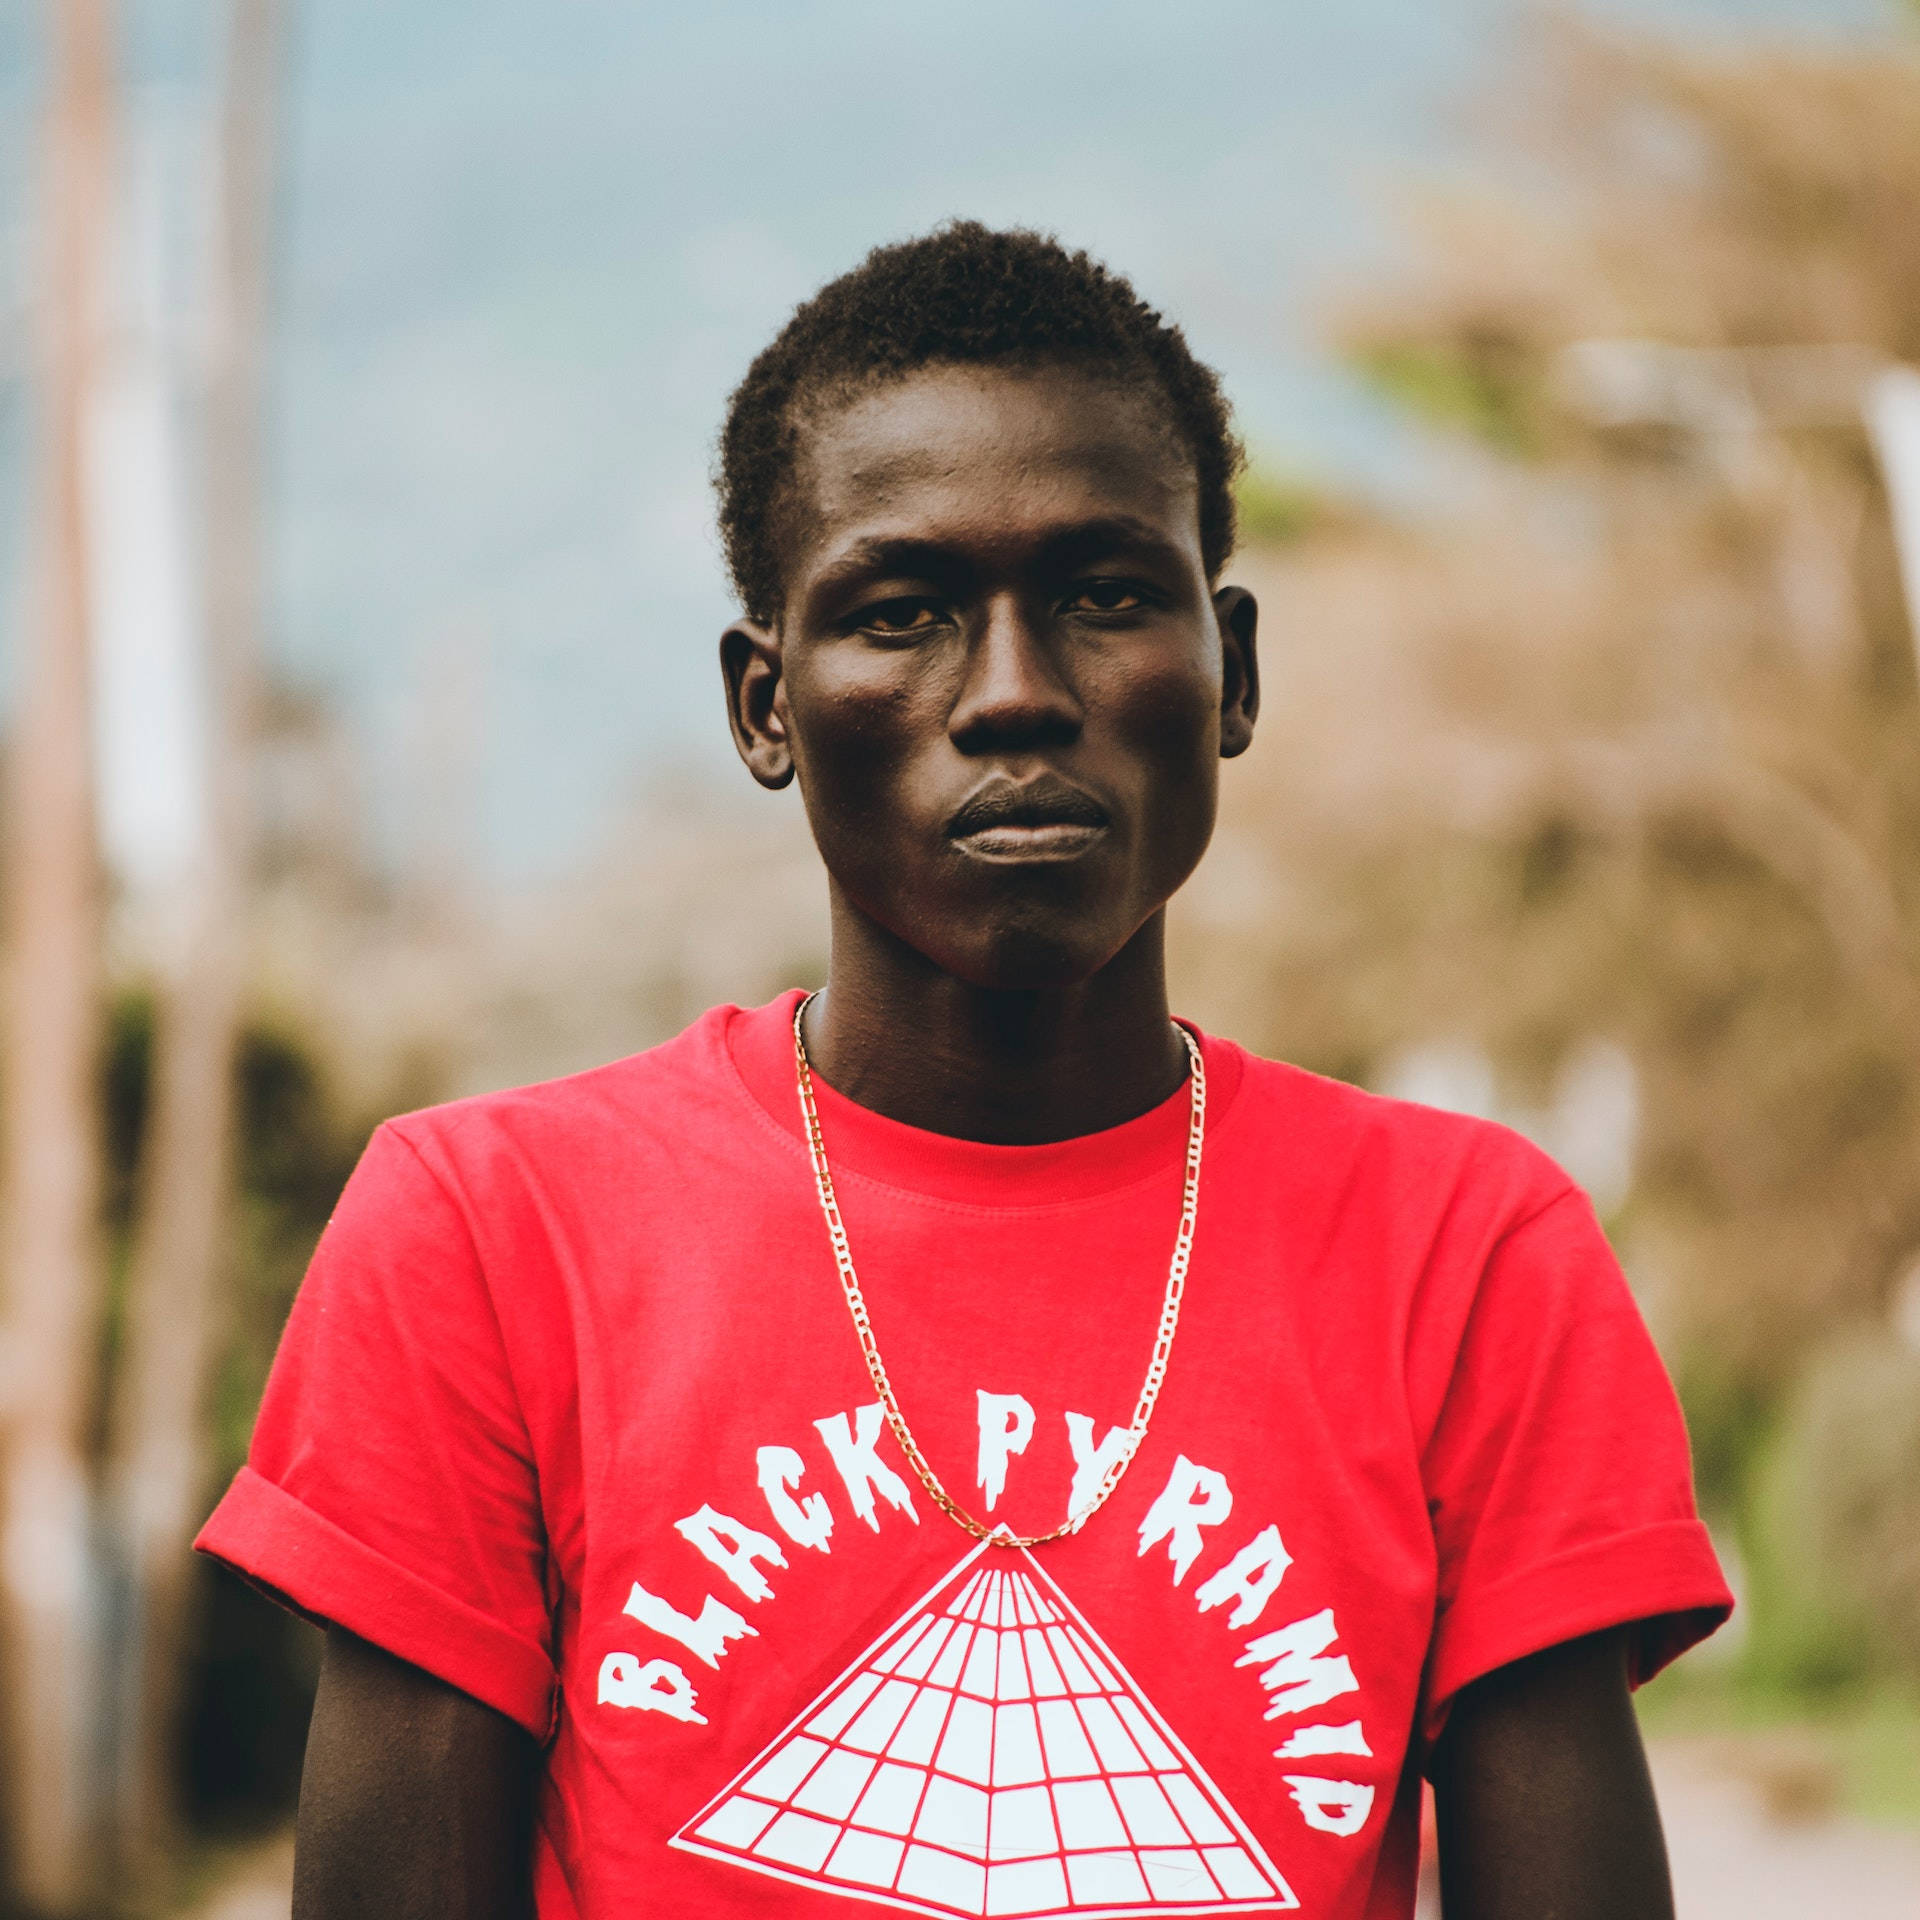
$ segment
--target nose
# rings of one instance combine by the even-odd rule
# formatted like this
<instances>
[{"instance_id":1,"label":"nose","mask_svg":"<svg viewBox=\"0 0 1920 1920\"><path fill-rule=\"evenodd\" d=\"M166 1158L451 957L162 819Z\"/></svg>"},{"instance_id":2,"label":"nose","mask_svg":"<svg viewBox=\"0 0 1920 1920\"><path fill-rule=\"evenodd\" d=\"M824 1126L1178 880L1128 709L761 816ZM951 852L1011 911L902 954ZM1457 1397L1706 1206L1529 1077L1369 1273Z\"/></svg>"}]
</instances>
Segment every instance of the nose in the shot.
<instances>
[{"instance_id":1,"label":"nose","mask_svg":"<svg viewBox=\"0 0 1920 1920\"><path fill-rule=\"evenodd\" d=\"M990 600L984 620L968 645L964 680L949 717L948 735L959 751L969 754L1069 744L1079 736L1083 721L1083 708L1046 634L1012 594Z\"/></svg>"}]
</instances>

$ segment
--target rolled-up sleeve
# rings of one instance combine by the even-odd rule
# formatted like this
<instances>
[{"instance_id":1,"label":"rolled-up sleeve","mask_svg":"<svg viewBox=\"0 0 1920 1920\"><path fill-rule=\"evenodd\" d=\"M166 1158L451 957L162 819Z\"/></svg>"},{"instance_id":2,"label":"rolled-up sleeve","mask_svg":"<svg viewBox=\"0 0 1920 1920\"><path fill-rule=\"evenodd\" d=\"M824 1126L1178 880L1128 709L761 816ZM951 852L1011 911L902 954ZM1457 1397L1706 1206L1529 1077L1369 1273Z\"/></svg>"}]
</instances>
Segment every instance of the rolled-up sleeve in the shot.
<instances>
[{"instance_id":1,"label":"rolled-up sleeve","mask_svg":"<svg viewBox=\"0 0 1920 1920\"><path fill-rule=\"evenodd\" d=\"M1437 1613L1424 1690L1423 1723L1429 1738L1438 1737L1451 1699L1467 1684L1504 1664L1583 1634L1630 1625L1631 1673L1636 1685L1723 1622L1733 1606L1709 1537L1695 1510L1687 1437L1677 1399L1621 1271L1584 1196L1570 1188L1504 1235L1481 1276L1443 1405L1424 1450L1423 1467L1438 1556Z\"/></svg>"},{"instance_id":2,"label":"rolled-up sleeve","mask_svg":"<svg viewBox=\"0 0 1920 1920\"><path fill-rule=\"evenodd\" d=\"M544 1534L531 1444L514 1391L498 1318L464 1213L396 1126L376 1132L322 1238L281 1342L245 1466L195 1543L303 1613L347 1629L463 1690L545 1737L555 1700Z\"/></svg>"}]
</instances>

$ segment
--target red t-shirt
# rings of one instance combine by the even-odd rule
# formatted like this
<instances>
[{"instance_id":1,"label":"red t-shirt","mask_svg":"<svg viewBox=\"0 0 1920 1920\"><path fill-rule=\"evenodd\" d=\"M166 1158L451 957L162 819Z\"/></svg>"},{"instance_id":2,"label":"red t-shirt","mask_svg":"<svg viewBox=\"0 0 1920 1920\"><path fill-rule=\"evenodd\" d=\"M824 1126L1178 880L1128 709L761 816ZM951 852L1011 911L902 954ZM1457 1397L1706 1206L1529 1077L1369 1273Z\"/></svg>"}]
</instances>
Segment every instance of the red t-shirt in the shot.
<instances>
[{"instance_id":1,"label":"red t-shirt","mask_svg":"<svg viewBox=\"0 0 1920 1920\"><path fill-rule=\"evenodd\" d=\"M1545 1157L1504 1129L1364 1093L1206 1039L1210 1102L1196 1241L1178 1336L1150 1434L1112 1498L1079 1535L1031 1551L979 1545L933 1507L883 1426L838 1283L801 1140L785 998L760 1011L715 1010L667 1046L579 1077L409 1115L380 1129L341 1201L292 1314L244 1469L199 1543L310 1614L341 1624L499 1709L551 1744L538 1809L537 1910L552 1916L1236 1912L1294 1906L1327 1920L1411 1911L1421 1758L1461 1685L1534 1649L1630 1621L1642 1677L1713 1628L1731 1604L1692 1502L1684 1428L1663 1370L1585 1199ZM874 1116L819 1086L820 1116L855 1257L896 1392L931 1465L971 1511L1029 1534L1056 1526L1098 1481L1142 1384L1178 1220L1187 1092L1120 1128L1055 1145L1007 1148L939 1137Z\"/></svg>"}]
</instances>

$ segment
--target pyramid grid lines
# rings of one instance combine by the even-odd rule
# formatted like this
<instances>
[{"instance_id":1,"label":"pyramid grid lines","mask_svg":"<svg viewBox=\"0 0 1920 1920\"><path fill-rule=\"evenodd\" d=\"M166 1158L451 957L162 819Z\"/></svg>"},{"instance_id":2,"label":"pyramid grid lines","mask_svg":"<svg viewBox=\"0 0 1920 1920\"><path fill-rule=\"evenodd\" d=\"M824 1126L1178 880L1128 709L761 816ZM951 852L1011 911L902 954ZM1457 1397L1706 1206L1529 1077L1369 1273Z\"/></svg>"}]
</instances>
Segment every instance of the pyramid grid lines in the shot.
<instances>
[{"instance_id":1,"label":"pyramid grid lines","mask_svg":"<svg viewBox=\"0 0 1920 1920\"><path fill-rule=\"evenodd\" d=\"M995 1552L996 1567L971 1570L983 1543L674 1837L673 1846L827 1892L936 1915L1215 1913L1294 1907L1298 1903L1241 1820L1076 1611L1024 1550Z\"/></svg>"}]
</instances>

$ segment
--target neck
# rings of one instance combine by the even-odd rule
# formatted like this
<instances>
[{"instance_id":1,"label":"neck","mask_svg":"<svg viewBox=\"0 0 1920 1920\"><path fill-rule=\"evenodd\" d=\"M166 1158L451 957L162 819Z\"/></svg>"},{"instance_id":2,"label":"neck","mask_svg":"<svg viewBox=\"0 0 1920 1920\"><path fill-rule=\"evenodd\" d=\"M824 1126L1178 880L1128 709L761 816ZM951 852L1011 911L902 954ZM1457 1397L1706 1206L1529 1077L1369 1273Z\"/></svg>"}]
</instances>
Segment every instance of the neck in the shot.
<instances>
[{"instance_id":1,"label":"neck","mask_svg":"<svg viewBox=\"0 0 1920 1920\"><path fill-rule=\"evenodd\" d=\"M829 987L808 1011L805 1034L811 1066L835 1091L889 1118L937 1133L995 1144L1042 1144L1121 1125L1171 1096L1187 1075L1186 1049L1171 1025L1165 983L1163 914L1156 914L1096 976L1071 987L1015 990L979 987L946 974L835 894Z\"/></svg>"}]
</instances>

